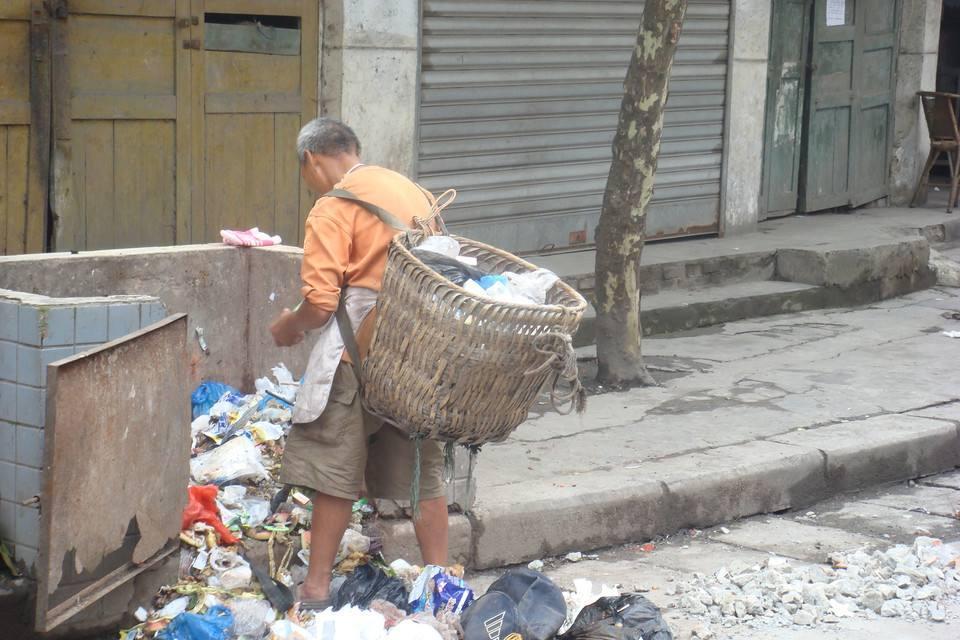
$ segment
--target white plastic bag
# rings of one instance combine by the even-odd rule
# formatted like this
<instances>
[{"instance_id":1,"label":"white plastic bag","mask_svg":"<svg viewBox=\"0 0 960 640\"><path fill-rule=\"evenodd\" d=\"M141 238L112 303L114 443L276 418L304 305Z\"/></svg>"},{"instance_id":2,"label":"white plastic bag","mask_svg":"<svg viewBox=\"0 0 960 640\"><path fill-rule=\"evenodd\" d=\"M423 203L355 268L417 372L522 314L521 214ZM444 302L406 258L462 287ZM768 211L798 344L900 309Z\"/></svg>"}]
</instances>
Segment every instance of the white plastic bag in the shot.
<instances>
[{"instance_id":1,"label":"white plastic bag","mask_svg":"<svg viewBox=\"0 0 960 640\"><path fill-rule=\"evenodd\" d=\"M197 456L190 461L191 476L196 484L220 484L231 481L245 479L268 479L268 474L262 463L260 454L253 442L246 437L240 436L232 439L217 448Z\"/></svg>"},{"instance_id":2,"label":"white plastic bag","mask_svg":"<svg viewBox=\"0 0 960 640\"><path fill-rule=\"evenodd\" d=\"M292 622L292 621L284 619L273 623L270 628L270 635L268 640L317 640L318 636L312 633L303 627Z\"/></svg>"},{"instance_id":3,"label":"white plastic bag","mask_svg":"<svg viewBox=\"0 0 960 640\"><path fill-rule=\"evenodd\" d=\"M538 269L532 272L518 274L510 272L504 274L510 283L510 290L513 295L535 304L545 304L547 292L560 280L557 275L547 269Z\"/></svg>"},{"instance_id":4,"label":"white plastic bag","mask_svg":"<svg viewBox=\"0 0 960 640\"><path fill-rule=\"evenodd\" d=\"M452 258L456 258L460 255L461 246L454 238L447 236L442 236L438 235L428 237L423 240L418 248L424 250L444 255Z\"/></svg>"},{"instance_id":5,"label":"white plastic bag","mask_svg":"<svg viewBox=\"0 0 960 640\"><path fill-rule=\"evenodd\" d=\"M268 626L276 620L277 614L271 605L266 600L247 598L237 598L230 601L226 606L234 613L234 623L231 629L234 636L249 636L258 638L262 637Z\"/></svg>"},{"instance_id":6,"label":"white plastic bag","mask_svg":"<svg viewBox=\"0 0 960 640\"><path fill-rule=\"evenodd\" d=\"M418 623L412 620L403 620L388 631L387 638L390 640L444 640L437 630L427 625Z\"/></svg>"},{"instance_id":7,"label":"white plastic bag","mask_svg":"<svg viewBox=\"0 0 960 640\"><path fill-rule=\"evenodd\" d=\"M360 609L353 606L349 606L336 611L328 609L316 615L313 622L308 628L316 637L325 640L386 640L385 620L382 614L373 611Z\"/></svg>"},{"instance_id":8,"label":"white plastic bag","mask_svg":"<svg viewBox=\"0 0 960 640\"><path fill-rule=\"evenodd\" d=\"M247 498L239 501L239 505L243 512L241 519L244 525L251 527L255 527L261 525L271 514L269 500L261 498Z\"/></svg>"}]
</instances>

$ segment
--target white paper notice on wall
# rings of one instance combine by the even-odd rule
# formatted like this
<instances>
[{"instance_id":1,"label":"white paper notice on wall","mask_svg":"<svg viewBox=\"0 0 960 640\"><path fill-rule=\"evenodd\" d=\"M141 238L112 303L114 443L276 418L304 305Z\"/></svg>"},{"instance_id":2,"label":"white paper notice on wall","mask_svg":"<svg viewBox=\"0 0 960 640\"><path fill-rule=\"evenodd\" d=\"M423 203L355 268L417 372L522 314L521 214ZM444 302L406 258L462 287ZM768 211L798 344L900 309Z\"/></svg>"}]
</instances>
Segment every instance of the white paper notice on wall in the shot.
<instances>
[{"instance_id":1,"label":"white paper notice on wall","mask_svg":"<svg viewBox=\"0 0 960 640\"><path fill-rule=\"evenodd\" d=\"M843 26L846 22L846 15L845 6L846 0L827 0L826 5L826 26Z\"/></svg>"}]
</instances>

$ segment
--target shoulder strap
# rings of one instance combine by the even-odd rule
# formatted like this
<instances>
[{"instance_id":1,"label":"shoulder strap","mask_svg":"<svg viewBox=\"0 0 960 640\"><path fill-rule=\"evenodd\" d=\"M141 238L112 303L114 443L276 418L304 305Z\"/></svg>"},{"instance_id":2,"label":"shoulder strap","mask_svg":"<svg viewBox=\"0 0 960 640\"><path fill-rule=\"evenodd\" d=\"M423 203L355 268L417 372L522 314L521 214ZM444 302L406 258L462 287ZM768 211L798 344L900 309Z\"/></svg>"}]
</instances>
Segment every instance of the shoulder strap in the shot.
<instances>
[{"instance_id":1,"label":"shoulder strap","mask_svg":"<svg viewBox=\"0 0 960 640\"><path fill-rule=\"evenodd\" d=\"M385 224L397 230L404 231L410 229L409 225L405 224L398 218L389 212L379 206L361 199L348 190L336 188L326 193L325 196L341 198L355 203L361 206L380 219Z\"/></svg>"},{"instance_id":2,"label":"shoulder strap","mask_svg":"<svg viewBox=\"0 0 960 640\"><path fill-rule=\"evenodd\" d=\"M343 292L341 292L341 300L336 312L337 323L347 351L351 358L353 368L358 382L362 387L360 351L356 339L355 332L346 310L343 297ZM385 224L397 230L404 231L410 228L398 218L381 207L360 198L348 190L336 188L328 192L324 196L335 197L354 202L373 214Z\"/></svg>"},{"instance_id":3,"label":"shoulder strap","mask_svg":"<svg viewBox=\"0 0 960 640\"><path fill-rule=\"evenodd\" d=\"M358 383L362 388L361 368L361 364L359 348L353 327L348 314L343 300L342 299L335 313L337 323L347 351L350 356L353 369Z\"/></svg>"}]
</instances>

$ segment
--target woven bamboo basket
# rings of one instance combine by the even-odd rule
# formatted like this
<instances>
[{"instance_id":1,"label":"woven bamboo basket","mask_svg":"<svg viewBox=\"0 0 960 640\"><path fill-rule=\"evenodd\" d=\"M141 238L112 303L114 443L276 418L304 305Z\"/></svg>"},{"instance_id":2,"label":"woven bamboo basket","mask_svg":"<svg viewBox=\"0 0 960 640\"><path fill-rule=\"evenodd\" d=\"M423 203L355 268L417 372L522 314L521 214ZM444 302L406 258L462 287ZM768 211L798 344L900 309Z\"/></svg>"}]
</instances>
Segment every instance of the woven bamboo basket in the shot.
<instances>
[{"instance_id":1,"label":"woven bamboo basket","mask_svg":"<svg viewBox=\"0 0 960 640\"><path fill-rule=\"evenodd\" d=\"M375 331L363 368L363 401L368 410L417 438L430 438L471 446L501 441L526 419L530 408L544 389L555 391L565 378L567 400L582 392L576 377L576 362L571 343L587 303L573 288L560 280L549 292L546 305L509 304L472 294L436 273L410 252L424 237L422 230L398 234L389 248L386 271L379 296ZM479 268L492 273L535 271L535 266L506 252L472 240L453 236L462 245L461 254L477 258Z\"/></svg>"}]
</instances>

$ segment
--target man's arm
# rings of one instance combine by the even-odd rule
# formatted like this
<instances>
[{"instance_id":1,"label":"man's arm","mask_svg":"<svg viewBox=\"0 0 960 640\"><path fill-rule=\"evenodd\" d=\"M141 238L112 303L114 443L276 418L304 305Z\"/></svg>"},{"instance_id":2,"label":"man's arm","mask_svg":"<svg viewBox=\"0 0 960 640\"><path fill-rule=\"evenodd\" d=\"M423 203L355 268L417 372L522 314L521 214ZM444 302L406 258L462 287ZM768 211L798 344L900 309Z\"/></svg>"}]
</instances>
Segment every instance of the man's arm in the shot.
<instances>
[{"instance_id":1,"label":"man's arm","mask_svg":"<svg viewBox=\"0 0 960 640\"><path fill-rule=\"evenodd\" d=\"M270 328L277 346L293 346L302 341L306 332L323 327L330 321L339 302L344 274L348 265L352 242L349 232L329 217L311 214L307 220L305 231L304 256L301 270L303 301L292 310L285 309Z\"/></svg>"},{"instance_id":2,"label":"man's arm","mask_svg":"<svg viewBox=\"0 0 960 640\"><path fill-rule=\"evenodd\" d=\"M305 337L306 332L323 327L329 322L332 316L332 312L317 308L305 300L293 310L285 309L274 323L269 327L277 346L284 347L293 346L302 342Z\"/></svg>"}]
</instances>

